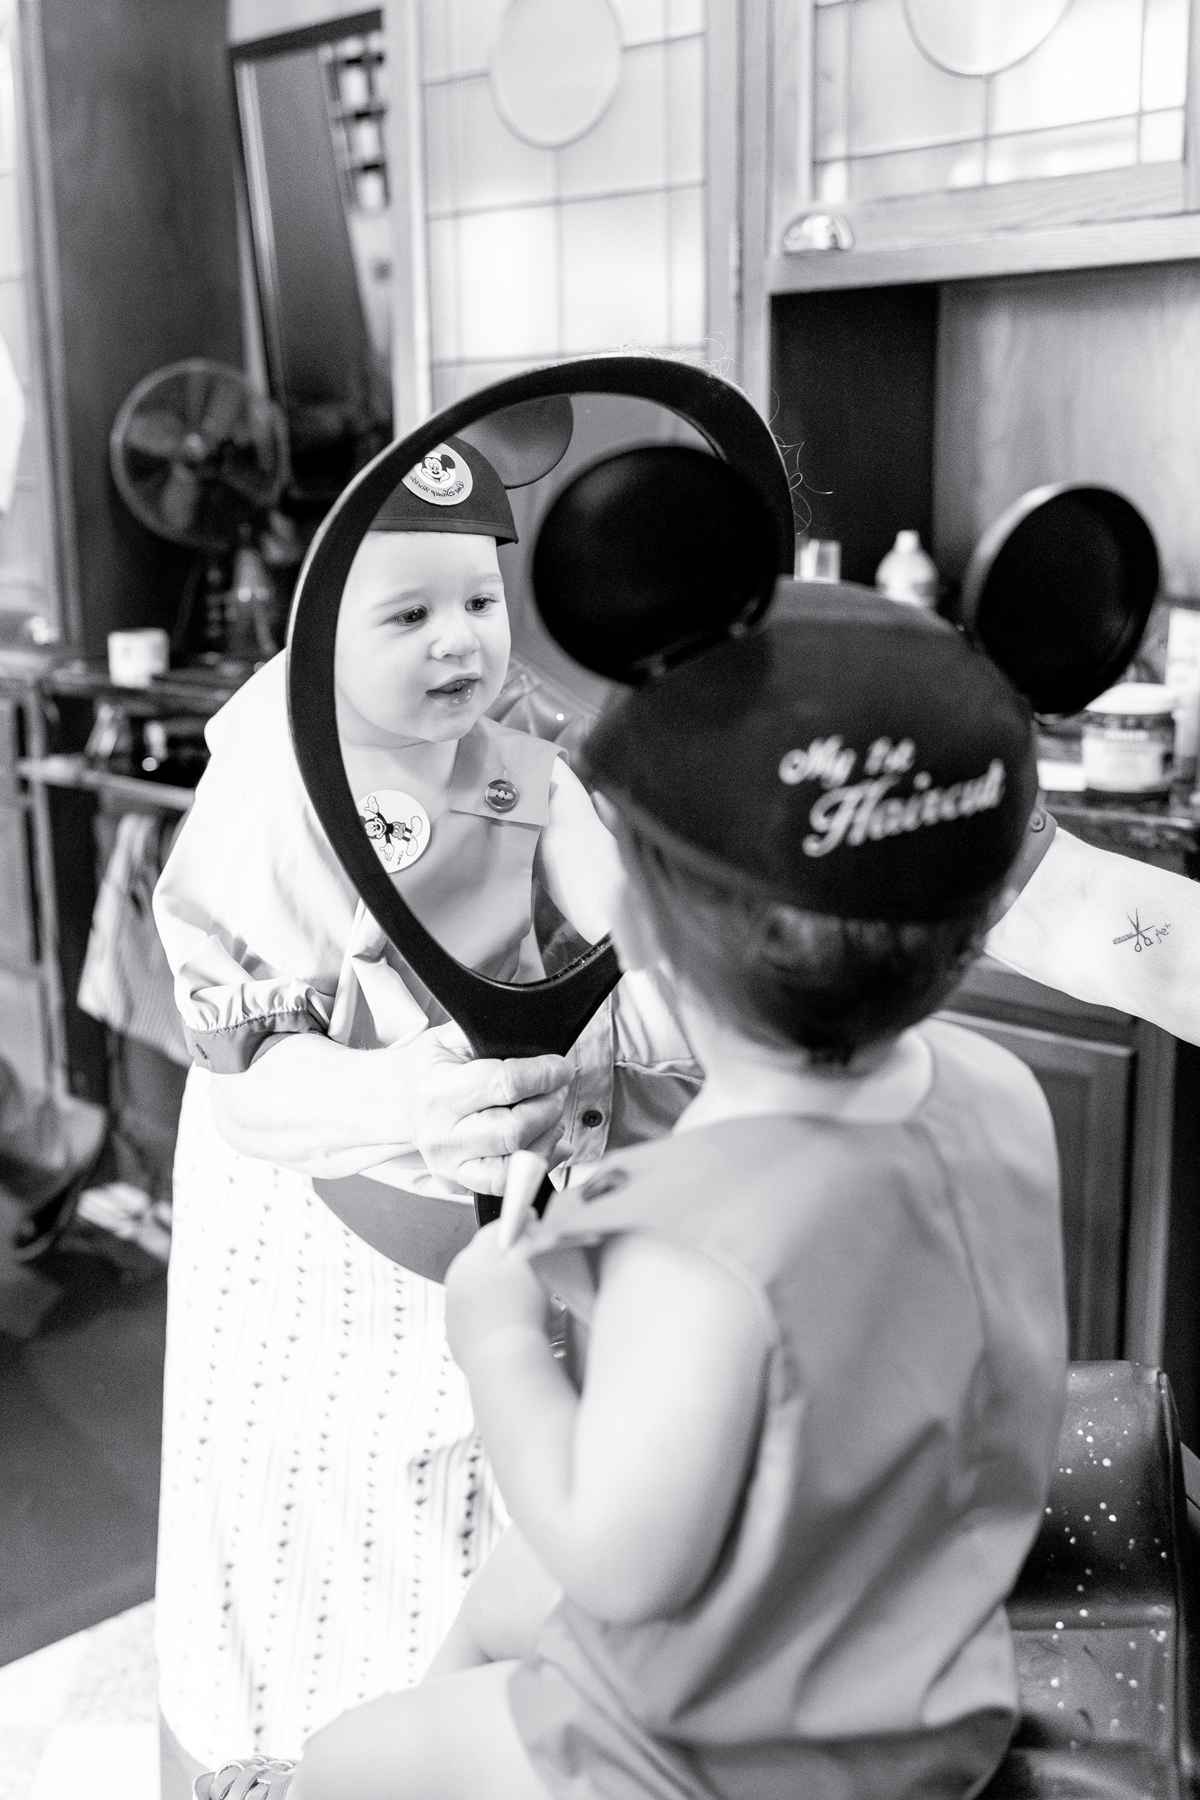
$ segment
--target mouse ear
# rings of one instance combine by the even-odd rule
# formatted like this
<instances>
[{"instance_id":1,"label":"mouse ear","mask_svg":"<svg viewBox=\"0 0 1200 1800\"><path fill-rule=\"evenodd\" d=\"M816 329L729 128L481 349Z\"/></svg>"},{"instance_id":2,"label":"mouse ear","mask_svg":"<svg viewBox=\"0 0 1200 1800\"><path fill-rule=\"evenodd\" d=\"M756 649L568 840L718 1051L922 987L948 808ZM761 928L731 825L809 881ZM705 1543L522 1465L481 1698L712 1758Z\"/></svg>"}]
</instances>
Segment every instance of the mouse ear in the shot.
<instances>
[{"instance_id":1,"label":"mouse ear","mask_svg":"<svg viewBox=\"0 0 1200 1800\"><path fill-rule=\"evenodd\" d=\"M764 498L748 480L716 456L682 446L660 445L624 451L602 458L575 477L556 499L541 526L533 556L532 582L536 606L548 631L571 657L598 674L633 686L760 617L770 602L778 573L775 523Z\"/></svg>"},{"instance_id":2,"label":"mouse ear","mask_svg":"<svg viewBox=\"0 0 1200 1800\"><path fill-rule=\"evenodd\" d=\"M571 399L565 395L555 395L523 402L489 413L464 428L459 435L486 457L507 489L527 486L551 471L562 459L570 444L575 423Z\"/></svg>"}]
</instances>

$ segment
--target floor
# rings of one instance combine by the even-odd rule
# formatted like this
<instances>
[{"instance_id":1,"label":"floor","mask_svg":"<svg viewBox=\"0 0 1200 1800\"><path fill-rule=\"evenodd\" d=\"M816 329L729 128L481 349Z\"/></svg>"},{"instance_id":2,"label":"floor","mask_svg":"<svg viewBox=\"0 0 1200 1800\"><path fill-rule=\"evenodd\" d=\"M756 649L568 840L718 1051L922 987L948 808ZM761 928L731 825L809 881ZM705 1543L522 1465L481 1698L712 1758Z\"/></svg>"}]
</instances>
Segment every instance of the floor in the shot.
<instances>
[{"instance_id":1,"label":"floor","mask_svg":"<svg viewBox=\"0 0 1200 1800\"><path fill-rule=\"evenodd\" d=\"M0 1668L0 1800L147 1800L159 1800L156 1676L152 1639L153 1605L148 1602Z\"/></svg>"},{"instance_id":2,"label":"floor","mask_svg":"<svg viewBox=\"0 0 1200 1800\"><path fill-rule=\"evenodd\" d=\"M6 1253L17 1209L0 1193L0 1561L0 1669L40 1648L60 1641L150 1599L153 1593L166 1289L164 1262L140 1243L85 1220L77 1221L57 1248L35 1267L21 1267Z\"/></svg>"}]
</instances>

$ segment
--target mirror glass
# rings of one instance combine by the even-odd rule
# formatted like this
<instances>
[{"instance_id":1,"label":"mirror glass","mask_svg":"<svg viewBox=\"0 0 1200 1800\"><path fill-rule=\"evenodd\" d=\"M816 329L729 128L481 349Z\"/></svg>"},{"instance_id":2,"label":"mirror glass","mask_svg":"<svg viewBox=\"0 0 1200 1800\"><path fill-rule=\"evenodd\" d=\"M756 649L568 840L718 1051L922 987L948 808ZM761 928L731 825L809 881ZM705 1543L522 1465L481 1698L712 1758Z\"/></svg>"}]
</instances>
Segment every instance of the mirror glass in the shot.
<instances>
[{"instance_id":1,"label":"mirror glass","mask_svg":"<svg viewBox=\"0 0 1200 1800\"><path fill-rule=\"evenodd\" d=\"M947 72L965 76L986 76L1004 71L1031 54L1046 40L1067 12L1072 0L904 0L906 17L913 38L928 59Z\"/></svg>"},{"instance_id":2,"label":"mirror glass","mask_svg":"<svg viewBox=\"0 0 1200 1800\"><path fill-rule=\"evenodd\" d=\"M510 412L481 418L424 457L398 518L446 522L447 529L371 530L359 548L345 584L338 617L335 656L338 732L345 773L362 829L397 892L446 952L494 980L524 984L557 973L605 934L606 834L595 824L595 869L583 884L538 853L556 747L577 748L609 685L568 658L546 631L533 602L532 557L541 524L558 495L584 467L617 450L669 442L708 451L700 434L671 411L647 399L586 393L532 405L533 431L516 430ZM509 509L517 542L504 542L468 527L494 519L497 507ZM488 469L515 486L487 488ZM393 517L386 501L379 522Z\"/></svg>"},{"instance_id":3,"label":"mirror glass","mask_svg":"<svg viewBox=\"0 0 1200 1800\"><path fill-rule=\"evenodd\" d=\"M234 46L230 49L269 384L288 420L294 501L323 512L357 470L391 438L390 307L391 247L383 124L388 101L381 13L374 9L322 25Z\"/></svg>"}]
</instances>

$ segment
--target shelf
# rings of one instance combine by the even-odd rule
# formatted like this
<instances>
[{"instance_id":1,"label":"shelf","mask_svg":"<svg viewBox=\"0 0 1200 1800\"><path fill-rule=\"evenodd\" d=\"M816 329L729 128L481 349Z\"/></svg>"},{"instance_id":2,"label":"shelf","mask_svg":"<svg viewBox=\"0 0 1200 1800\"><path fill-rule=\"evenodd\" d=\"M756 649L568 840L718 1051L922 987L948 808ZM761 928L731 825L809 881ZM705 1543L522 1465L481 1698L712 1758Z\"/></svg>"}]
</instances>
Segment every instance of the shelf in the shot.
<instances>
[{"instance_id":1,"label":"shelf","mask_svg":"<svg viewBox=\"0 0 1200 1800\"><path fill-rule=\"evenodd\" d=\"M1046 230L1018 230L877 248L821 251L768 257L766 284L768 295L953 281L1075 269L1186 260L1200 256L1200 214L1190 214L1061 226Z\"/></svg>"},{"instance_id":2,"label":"shelf","mask_svg":"<svg viewBox=\"0 0 1200 1800\"><path fill-rule=\"evenodd\" d=\"M242 675L217 675L206 670L191 672L180 670L155 678L145 687L120 686L110 681L105 666L98 664L70 663L54 669L45 679L45 689L59 696L104 700L122 705L131 712L153 716L162 712L164 707L181 708L198 715L211 716L233 696L252 672L248 666Z\"/></svg>"},{"instance_id":3,"label":"shelf","mask_svg":"<svg viewBox=\"0 0 1200 1800\"><path fill-rule=\"evenodd\" d=\"M17 770L22 777L48 786L93 792L130 803L134 807L183 812L189 810L194 800L194 789L166 784L98 769L90 766L82 755L53 755L42 758L18 759Z\"/></svg>"}]
</instances>

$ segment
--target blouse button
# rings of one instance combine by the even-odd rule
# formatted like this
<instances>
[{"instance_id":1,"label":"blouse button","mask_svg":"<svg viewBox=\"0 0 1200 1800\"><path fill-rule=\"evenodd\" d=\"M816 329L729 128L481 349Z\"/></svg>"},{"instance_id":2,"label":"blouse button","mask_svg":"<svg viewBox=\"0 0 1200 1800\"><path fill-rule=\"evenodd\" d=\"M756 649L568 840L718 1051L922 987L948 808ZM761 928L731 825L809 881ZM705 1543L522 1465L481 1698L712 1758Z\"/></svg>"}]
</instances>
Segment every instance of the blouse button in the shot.
<instances>
[{"instance_id":1,"label":"blouse button","mask_svg":"<svg viewBox=\"0 0 1200 1800\"><path fill-rule=\"evenodd\" d=\"M505 778L496 778L486 785L484 797L486 802L491 809L502 814L510 812L516 805L520 795L512 782Z\"/></svg>"},{"instance_id":2,"label":"blouse button","mask_svg":"<svg viewBox=\"0 0 1200 1800\"><path fill-rule=\"evenodd\" d=\"M587 1128L594 1128L600 1126L603 1122L603 1113L595 1108L590 1108L581 1113L581 1124Z\"/></svg>"}]
</instances>

